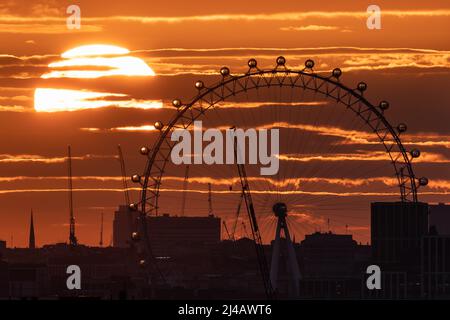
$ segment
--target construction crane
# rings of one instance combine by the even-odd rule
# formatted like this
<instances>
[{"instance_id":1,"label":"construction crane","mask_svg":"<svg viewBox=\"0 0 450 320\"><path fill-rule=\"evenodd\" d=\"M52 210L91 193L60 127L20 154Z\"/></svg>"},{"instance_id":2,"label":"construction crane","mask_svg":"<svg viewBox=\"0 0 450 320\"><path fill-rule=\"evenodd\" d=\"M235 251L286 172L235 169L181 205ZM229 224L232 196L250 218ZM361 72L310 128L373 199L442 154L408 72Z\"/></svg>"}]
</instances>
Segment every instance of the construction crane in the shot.
<instances>
[{"instance_id":1,"label":"construction crane","mask_svg":"<svg viewBox=\"0 0 450 320\"><path fill-rule=\"evenodd\" d=\"M189 165L187 165L185 169L185 175L183 185L182 203L181 214L183 217L185 213L186 198L187 196L187 192L189 173Z\"/></svg>"},{"instance_id":2,"label":"construction crane","mask_svg":"<svg viewBox=\"0 0 450 320\"><path fill-rule=\"evenodd\" d=\"M133 217L132 213L130 209L130 202L131 204L130 197L127 182L127 177L125 163L122 151L121 145L120 144L116 147L118 147L118 157L120 165L122 178L123 190L125 199L125 203L128 209L127 219L129 234L129 243L131 247L133 245L132 236L134 229Z\"/></svg>"},{"instance_id":3,"label":"construction crane","mask_svg":"<svg viewBox=\"0 0 450 320\"><path fill-rule=\"evenodd\" d=\"M245 194L241 193L237 208L236 216L233 227L231 235L234 241L235 237L235 235L237 227L237 225L239 218L240 213L244 195Z\"/></svg>"},{"instance_id":4,"label":"construction crane","mask_svg":"<svg viewBox=\"0 0 450 320\"><path fill-rule=\"evenodd\" d=\"M102 247L103 247L103 227L104 215L102 211L101 214L101 221L100 236L99 246Z\"/></svg>"},{"instance_id":5,"label":"construction crane","mask_svg":"<svg viewBox=\"0 0 450 320\"><path fill-rule=\"evenodd\" d=\"M261 236L257 221L253 203L246 173L244 164L240 163L243 161L238 161L238 148L236 139L234 139L234 149L235 161L237 165L241 183L243 196L246 206L251 228L252 235L255 243L255 248L259 266L261 274L266 295L268 299L275 299L275 293L271 283L268 265L265 254Z\"/></svg>"},{"instance_id":6,"label":"construction crane","mask_svg":"<svg viewBox=\"0 0 450 320\"><path fill-rule=\"evenodd\" d=\"M234 240L231 234L230 234L225 221L224 219L223 224L224 228L229 240L232 241Z\"/></svg>"},{"instance_id":7,"label":"construction crane","mask_svg":"<svg viewBox=\"0 0 450 320\"><path fill-rule=\"evenodd\" d=\"M208 196L209 212L209 216L213 216L212 201L212 188L211 183L208 183Z\"/></svg>"},{"instance_id":8,"label":"construction crane","mask_svg":"<svg viewBox=\"0 0 450 320\"><path fill-rule=\"evenodd\" d=\"M77 239L75 235L75 221L73 209L73 197L72 178L72 174L71 153L71 148L69 144L68 149L68 180L69 202L70 223L69 244L72 246L76 246L78 243Z\"/></svg>"},{"instance_id":9,"label":"construction crane","mask_svg":"<svg viewBox=\"0 0 450 320\"><path fill-rule=\"evenodd\" d=\"M126 205L129 206L130 204L130 198L127 183L127 177L126 173L125 164L123 156L122 151L120 144L118 146L118 152L119 160L121 168L122 178L123 188L124 192L125 200Z\"/></svg>"}]
</instances>

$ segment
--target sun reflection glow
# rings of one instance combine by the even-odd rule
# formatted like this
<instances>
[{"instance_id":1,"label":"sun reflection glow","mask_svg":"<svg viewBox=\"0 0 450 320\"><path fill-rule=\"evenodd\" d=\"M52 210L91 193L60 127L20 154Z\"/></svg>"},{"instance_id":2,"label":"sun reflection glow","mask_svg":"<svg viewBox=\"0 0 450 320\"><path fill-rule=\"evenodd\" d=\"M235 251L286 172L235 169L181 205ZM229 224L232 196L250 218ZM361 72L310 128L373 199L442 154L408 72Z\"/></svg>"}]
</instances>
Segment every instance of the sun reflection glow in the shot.
<instances>
[{"instance_id":1,"label":"sun reflection glow","mask_svg":"<svg viewBox=\"0 0 450 320\"><path fill-rule=\"evenodd\" d=\"M162 101L132 99L127 95L123 94L100 92L96 92L80 90L57 89L47 88L39 88L35 90L34 102L35 104L35 110L39 112L48 112L71 111L90 109L105 107L114 107L149 109L160 108L164 107ZM117 99L121 97L124 99ZM110 100L109 98L115 98Z\"/></svg>"}]
</instances>

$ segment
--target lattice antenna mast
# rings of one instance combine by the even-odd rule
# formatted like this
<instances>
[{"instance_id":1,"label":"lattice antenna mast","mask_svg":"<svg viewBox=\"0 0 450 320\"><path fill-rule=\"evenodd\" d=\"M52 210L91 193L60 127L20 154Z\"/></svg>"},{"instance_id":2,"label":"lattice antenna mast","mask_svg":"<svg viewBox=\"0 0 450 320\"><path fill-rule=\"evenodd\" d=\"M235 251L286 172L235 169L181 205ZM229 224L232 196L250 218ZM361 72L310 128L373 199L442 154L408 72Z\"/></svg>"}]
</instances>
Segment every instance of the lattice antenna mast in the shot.
<instances>
[{"instance_id":1,"label":"lattice antenna mast","mask_svg":"<svg viewBox=\"0 0 450 320\"><path fill-rule=\"evenodd\" d=\"M125 202L128 207L130 204L130 198L127 183L127 178L126 173L125 164L121 147L122 146L118 145L118 152L119 160L121 168L122 179L124 195L125 197Z\"/></svg>"},{"instance_id":2,"label":"lattice antenna mast","mask_svg":"<svg viewBox=\"0 0 450 320\"><path fill-rule=\"evenodd\" d=\"M68 181L69 203L70 224L69 239L69 244L75 247L78 243L75 233L75 221L73 207L73 196L72 177L72 173L71 152L71 148L69 144L68 149Z\"/></svg>"},{"instance_id":3,"label":"lattice antenna mast","mask_svg":"<svg viewBox=\"0 0 450 320\"><path fill-rule=\"evenodd\" d=\"M181 215L184 216L185 212L186 201L188 184L189 174L189 165L187 165L185 169L185 175L183 183L183 187L182 202Z\"/></svg>"}]
</instances>

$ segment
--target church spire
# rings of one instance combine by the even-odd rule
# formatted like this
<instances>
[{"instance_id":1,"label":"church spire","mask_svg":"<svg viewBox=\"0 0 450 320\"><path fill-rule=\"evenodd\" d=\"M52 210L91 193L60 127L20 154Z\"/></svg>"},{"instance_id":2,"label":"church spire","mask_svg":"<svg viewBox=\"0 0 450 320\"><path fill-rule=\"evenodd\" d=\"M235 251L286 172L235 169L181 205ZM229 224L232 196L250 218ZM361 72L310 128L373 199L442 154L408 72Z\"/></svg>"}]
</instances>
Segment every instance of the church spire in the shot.
<instances>
[{"instance_id":1,"label":"church spire","mask_svg":"<svg viewBox=\"0 0 450 320\"><path fill-rule=\"evenodd\" d=\"M34 227L33 216L33 212L31 208L30 226L29 237L29 249L35 249L35 238Z\"/></svg>"}]
</instances>

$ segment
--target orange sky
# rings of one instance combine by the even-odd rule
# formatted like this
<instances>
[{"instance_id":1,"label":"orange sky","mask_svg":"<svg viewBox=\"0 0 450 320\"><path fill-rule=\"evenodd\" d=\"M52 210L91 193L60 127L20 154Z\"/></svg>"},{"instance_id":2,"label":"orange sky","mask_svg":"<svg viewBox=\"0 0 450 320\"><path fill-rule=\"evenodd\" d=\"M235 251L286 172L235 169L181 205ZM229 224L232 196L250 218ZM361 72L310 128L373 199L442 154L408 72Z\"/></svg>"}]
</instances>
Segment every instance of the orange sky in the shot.
<instances>
[{"instance_id":1,"label":"orange sky","mask_svg":"<svg viewBox=\"0 0 450 320\"><path fill-rule=\"evenodd\" d=\"M262 68L273 67L276 56L285 55L291 68L302 68L305 60L312 57L316 63L315 71L327 73L337 66L344 71L342 82L353 88L363 79L368 85L367 98L375 103L385 99L392 104L386 115L394 125L400 122L408 123L408 132L403 138L407 150L419 147L424 155L413 165L418 176L427 176L431 182L419 199L432 202L450 202L450 130L448 124L450 117L449 69L450 65L450 7L448 1L377 1L381 9L382 30L367 30L366 23L368 1L283 1L260 1L256 3L237 1L114 1L10 1L0 3L0 126L3 137L0 141L0 237L17 246L26 246L30 208L34 211L37 245L68 240L65 151L68 144L72 145L77 230L80 243L98 245L100 213L105 212L105 243L110 242L112 213L123 200L119 165L115 157L117 143L122 145L129 174L143 171L145 163L137 151L141 145L151 146L158 134L150 128L156 120L168 121L174 114L169 101L177 97L185 101L195 96L194 82L201 78L206 84L216 82L218 70L225 64L235 73L246 72L247 59L255 57ZM296 106L265 106L251 97L230 104L208 118L208 126L269 127L278 121L288 128L281 136L282 147L292 157L283 164L282 177L273 178L287 191L302 191L301 195L285 196L291 210L291 224L297 239L310 232L327 229L326 220L331 219L331 230L345 233L345 224L358 241L368 241L370 201L395 199L398 191L392 183L392 168L366 128L344 112L330 111L333 105L323 97L305 94L295 96ZM62 52L87 44L109 44L129 49L127 56L144 61L157 76L106 76L94 79L71 77L41 77L56 70L67 72L71 68L60 65ZM215 212L232 223L240 196L224 192L232 185L237 188L235 168L198 168L192 170L187 214L207 215L207 182L213 182ZM44 96L44 102L59 112L38 112L34 110L35 88L74 90L98 94L93 101L74 101L77 111L65 111L70 105L50 101ZM167 176L162 211L177 214L180 209L180 190L184 168L174 168ZM267 241L272 235L274 223L270 210L272 198L254 192ZM75 3L81 7L81 30L69 30L66 26L66 7ZM254 189L274 188L274 181L255 179ZM108 66L84 66L85 71L106 71ZM281 104L280 97L270 92L265 101ZM300 155L309 161L294 161ZM137 200L138 190L131 195Z\"/></svg>"}]
</instances>

